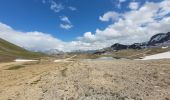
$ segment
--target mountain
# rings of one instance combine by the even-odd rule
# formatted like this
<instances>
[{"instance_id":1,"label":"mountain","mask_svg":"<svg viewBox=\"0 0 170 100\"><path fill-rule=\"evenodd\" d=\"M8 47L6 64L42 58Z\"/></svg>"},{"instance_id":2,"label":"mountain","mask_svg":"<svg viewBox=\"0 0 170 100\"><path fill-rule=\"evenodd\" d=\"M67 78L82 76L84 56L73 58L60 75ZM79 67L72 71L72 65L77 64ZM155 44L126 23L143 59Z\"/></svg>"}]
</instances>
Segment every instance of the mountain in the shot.
<instances>
[{"instance_id":1,"label":"mountain","mask_svg":"<svg viewBox=\"0 0 170 100\"><path fill-rule=\"evenodd\" d=\"M96 50L74 50L67 53L72 53L75 54L73 53L78 54L92 54L96 52Z\"/></svg>"},{"instance_id":2,"label":"mountain","mask_svg":"<svg viewBox=\"0 0 170 100\"><path fill-rule=\"evenodd\" d=\"M155 47L160 46L158 47L163 46L170 46L170 32L166 33L159 33L155 35L150 38L149 42L139 43L135 43L131 45L125 45L117 43L111 46L112 50L117 50L132 49L136 49L149 48L154 46Z\"/></svg>"},{"instance_id":3,"label":"mountain","mask_svg":"<svg viewBox=\"0 0 170 100\"><path fill-rule=\"evenodd\" d=\"M42 52L48 55L53 55L64 54L64 52L57 49L52 49L48 50Z\"/></svg>"},{"instance_id":4,"label":"mountain","mask_svg":"<svg viewBox=\"0 0 170 100\"><path fill-rule=\"evenodd\" d=\"M128 49L141 49L146 48L147 43L145 42L143 43L135 43L131 45L128 46Z\"/></svg>"},{"instance_id":5,"label":"mountain","mask_svg":"<svg viewBox=\"0 0 170 100\"><path fill-rule=\"evenodd\" d=\"M110 47L111 49L117 51L118 50L131 49L140 49L145 48L147 44L145 43L135 43L131 45L126 45L118 43L116 43Z\"/></svg>"},{"instance_id":6,"label":"mountain","mask_svg":"<svg viewBox=\"0 0 170 100\"><path fill-rule=\"evenodd\" d=\"M128 45L125 45L117 43L111 46L112 51L113 50L121 50L129 48L128 47Z\"/></svg>"},{"instance_id":7,"label":"mountain","mask_svg":"<svg viewBox=\"0 0 170 100\"><path fill-rule=\"evenodd\" d=\"M34 52L31 52L24 49L5 40L1 38L0 39L0 62L3 61L9 61L13 60L17 58L36 58L42 56L42 54Z\"/></svg>"},{"instance_id":8,"label":"mountain","mask_svg":"<svg viewBox=\"0 0 170 100\"><path fill-rule=\"evenodd\" d=\"M166 33L160 33L153 36L151 38L148 43L148 46L155 46L163 44L168 43L170 44L170 32Z\"/></svg>"},{"instance_id":9,"label":"mountain","mask_svg":"<svg viewBox=\"0 0 170 100\"><path fill-rule=\"evenodd\" d=\"M105 48L101 50L99 50L93 54L106 54L113 51L126 50L130 49L134 49L134 50L147 48L158 47L170 46L170 32L167 33L159 33L151 37L149 41L147 42L139 43L135 43L130 45L126 45L118 43L113 44L111 47Z\"/></svg>"}]
</instances>

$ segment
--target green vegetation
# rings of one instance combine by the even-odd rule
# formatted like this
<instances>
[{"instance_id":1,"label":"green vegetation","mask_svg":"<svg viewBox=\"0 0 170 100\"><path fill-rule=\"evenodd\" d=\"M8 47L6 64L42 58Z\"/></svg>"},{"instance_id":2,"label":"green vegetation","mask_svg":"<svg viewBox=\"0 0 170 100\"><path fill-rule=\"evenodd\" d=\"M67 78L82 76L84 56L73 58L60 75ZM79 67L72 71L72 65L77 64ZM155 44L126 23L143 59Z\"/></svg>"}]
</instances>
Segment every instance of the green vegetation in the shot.
<instances>
[{"instance_id":1,"label":"green vegetation","mask_svg":"<svg viewBox=\"0 0 170 100\"><path fill-rule=\"evenodd\" d=\"M42 53L31 52L24 49L11 43L8 43L10 42L4 40L0 38L0 62L3 61L10 61L15 59L16 58L38 58L44 55L40 54Z\"/></svg>"}]
</instances>

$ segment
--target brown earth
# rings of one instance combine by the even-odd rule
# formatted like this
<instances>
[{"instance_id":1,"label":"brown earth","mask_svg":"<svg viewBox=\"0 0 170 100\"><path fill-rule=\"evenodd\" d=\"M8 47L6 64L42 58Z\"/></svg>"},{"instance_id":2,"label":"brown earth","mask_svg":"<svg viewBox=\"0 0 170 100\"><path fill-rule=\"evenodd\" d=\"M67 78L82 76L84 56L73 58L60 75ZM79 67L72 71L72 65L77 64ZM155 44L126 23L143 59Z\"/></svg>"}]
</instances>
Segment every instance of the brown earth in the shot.
<instances>
[{"instance_id":1,"label":"brown earth","mask_svg":"<svg viewBox=\"0 0 170 100\"><path fill-rule=\"evenodd\" d=\"M43 60L39 62L23 63L10 62L12 63L0 63L0 100L170 100L170 60L158 60L148 61L126 60L100 61L81 61L63 62L59 62L55 63L49 60Z\"/></svg>"}]
</instances>

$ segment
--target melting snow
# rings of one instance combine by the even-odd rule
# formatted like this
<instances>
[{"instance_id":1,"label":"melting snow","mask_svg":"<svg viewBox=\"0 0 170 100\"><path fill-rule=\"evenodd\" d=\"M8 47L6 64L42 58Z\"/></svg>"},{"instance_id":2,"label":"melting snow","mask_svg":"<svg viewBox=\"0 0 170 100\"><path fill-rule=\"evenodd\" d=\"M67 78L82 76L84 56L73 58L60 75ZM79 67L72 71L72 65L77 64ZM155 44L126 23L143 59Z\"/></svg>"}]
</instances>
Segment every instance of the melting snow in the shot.
<instances>
[{"instance_id":1,"label":"melting snow","mask_svg":"<svg viewBox=\"0 0 170 100\"><path fill-rule=\"evenodd\" d=\"M149 56L144 57L142 60L146 60L159 59L170 59L170 51L162 53L161 53Z\"/></svg>"},{"instance_id":2,"label":"melting snow","mask_svg":"<svg viewBox=\"0 0 170 100\"><path fill-rule=\"evenodd\" d=\"M168 46L163 46L162 49L164 49L168 48Z\"/></svg>"},{"instance_id":3,"label":"melting snow","mask_svg":"<svg viewBox=\"0 0 170 100\"><path fill-rule=\"evenodd\" d=\"M17 59L13 61L18 62L30 62L37 61L39 60L35 60L25 59Z\"/></svg>"}]
</instances>

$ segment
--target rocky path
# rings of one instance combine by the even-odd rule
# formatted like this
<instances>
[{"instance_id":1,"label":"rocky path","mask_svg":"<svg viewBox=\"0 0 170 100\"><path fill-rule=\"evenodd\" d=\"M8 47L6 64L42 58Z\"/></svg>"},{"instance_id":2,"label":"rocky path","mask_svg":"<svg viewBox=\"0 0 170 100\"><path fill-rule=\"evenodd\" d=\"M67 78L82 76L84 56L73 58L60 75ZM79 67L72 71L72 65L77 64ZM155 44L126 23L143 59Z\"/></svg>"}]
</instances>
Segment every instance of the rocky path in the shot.
<instances>
[{"instance_id":1,"label":"rocky path","mask_svg":"<svg viewBox=\"0 0 170 100\"><path fill-rule=\"evenodd\" d=\"M15 72L10 71L12 79L7 80L3 80L4 83L0 83L0 100L170 100L170 60L144 61L120 60L116 60L114 61L94 61L84 62L78 61L63 63L49 63L30 65L26 67L21 69L15 70ZM1 74L7 72L9 76L10 74L6 70L1 70L0 77L6 77ZM1 85L6 82L13 83L12 84ZM19 73L15 76L13 76L17 72ZM17 78L13 80L13 78Z\"/></svg>"}]
</instances>

